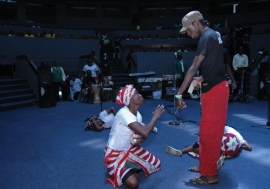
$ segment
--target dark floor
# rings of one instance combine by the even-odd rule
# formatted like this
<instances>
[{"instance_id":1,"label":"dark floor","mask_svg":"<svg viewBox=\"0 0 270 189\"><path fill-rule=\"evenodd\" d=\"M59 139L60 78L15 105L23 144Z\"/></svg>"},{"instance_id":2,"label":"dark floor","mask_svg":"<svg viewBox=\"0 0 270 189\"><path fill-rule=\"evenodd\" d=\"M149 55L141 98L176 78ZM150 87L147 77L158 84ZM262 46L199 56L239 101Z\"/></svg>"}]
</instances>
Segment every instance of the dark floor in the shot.
<instances>
[{"instance_id":1,"label":"dark floor","mask_svg":"<svg viewBox=\"0 0 270 189\"><path fill-rule=\"evenodd\" d=\"M108 138L109 130L105 130L101 132L84 131L84 119L99 113L101 109L101 104L88 104L75 102L59 102L56 107L48 108L31 107L18 110L0 112L0 188L7 189L100 189L114 188L106 182L107 175L106 169L103 163L104 149ZM265 125L267 121L268 101L259 101L255 99L249 99L249 103L231 102L229 106L227 125L235 127L253 147L252 152L242 150L236 157L225 160L225 164L219 173L219 184L209 186L193 186L188 183L189 179L200 175L188 171L188 168L198 164L198 159L185 155L178 157L169 155L164 151L167 145L181 148L194 143L197 139L197 134L199 126L200 109L199 100L186 100L187 108L183 110L177 115L180 119L180 125L174 127L168 123L175 119L171 113L174 109L172 101L146 99L140 110L143 117L143 122L148 122L151 117L151 113L158 104L164 104L167 109L157 123L158 134L151 134L142 146L161 159L162 167L161 171L146 177L143 172L139 173L140 183L140 189L169 189L200 188L231 189L265 189L270 187L269 171L270 167L270 131L268 126L251 127L255 125ZM114 106L117 110L121 107L113 102L103 102L102 109ZM118 188L126 188L122 186Z\"/></svg>"}]
</instances>

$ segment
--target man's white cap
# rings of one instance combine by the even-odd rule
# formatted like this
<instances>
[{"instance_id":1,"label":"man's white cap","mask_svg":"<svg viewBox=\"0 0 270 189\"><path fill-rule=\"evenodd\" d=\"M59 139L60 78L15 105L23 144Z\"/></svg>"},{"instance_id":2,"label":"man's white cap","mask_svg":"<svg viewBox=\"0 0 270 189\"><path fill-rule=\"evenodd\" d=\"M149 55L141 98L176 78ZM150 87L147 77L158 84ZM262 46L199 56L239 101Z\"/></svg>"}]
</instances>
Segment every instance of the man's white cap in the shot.
<instances>
[{"instance_id":1,"label":"man's white cap","mask_svg":"<svg viewBox=\"0 0 270 189\"><path fill-rule=\"evenodd\" d=\"M195 20L199 20L203 19L203 18L202 14L198 11L192 11L190 12L183 17L182 22L183 27L182 28L180 31L180 33L185 33L186 31Z\"/></svg>"}]
</instances>

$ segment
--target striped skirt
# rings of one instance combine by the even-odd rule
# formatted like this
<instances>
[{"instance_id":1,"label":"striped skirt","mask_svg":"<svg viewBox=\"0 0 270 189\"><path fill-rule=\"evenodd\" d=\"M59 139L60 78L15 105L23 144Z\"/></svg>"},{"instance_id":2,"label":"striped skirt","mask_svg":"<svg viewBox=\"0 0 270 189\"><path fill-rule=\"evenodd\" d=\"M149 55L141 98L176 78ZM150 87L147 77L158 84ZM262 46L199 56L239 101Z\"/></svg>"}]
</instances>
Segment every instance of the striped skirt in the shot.
<instances>
[{"instance_id":1,"label":"striped skirt","mask_svg":"<svg viewBox=\"0 0 270 189\"><path fill-rule=\"evenodd\" d=\"M160 160L152 154L140 146L131 146L129 149L125 150L114 150L107 147L105 147L105 164L107 168L108 173L110 176L107 180L112 186L117 187L121 185L122 184L122 180L124 177L132 168L128 168L124 165L126 165L126 161L132 162L141 167L147 176L151 174L160 170L161 166Z\"/></svg>"}]
</instances>

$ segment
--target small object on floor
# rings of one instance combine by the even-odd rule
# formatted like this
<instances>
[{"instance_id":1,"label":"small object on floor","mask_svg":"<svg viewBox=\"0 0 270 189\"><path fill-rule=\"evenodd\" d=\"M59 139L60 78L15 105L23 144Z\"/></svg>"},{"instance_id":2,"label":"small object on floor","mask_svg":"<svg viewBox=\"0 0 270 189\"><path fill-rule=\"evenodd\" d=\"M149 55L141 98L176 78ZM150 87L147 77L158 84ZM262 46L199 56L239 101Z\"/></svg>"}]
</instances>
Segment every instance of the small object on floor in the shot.
<instances>
[{"instance_id":1,"label":"small object on floor","mask_svg":"<svg viewBox=\"0 0 270 189\"><path fill-rule=\"evenodd\" d=\"M152 131L153 133L157 134L157 132L158 132L156 127L154 127Z\"/></svg>"},{"instance_id":2,"label":"small object on floor","mask_svg":"<svg viewBox=\"0 0 270 189\"><path fill-rule=\"evenodd\" d=\"M189 171L194 172L199 172L199 167L197 166L192 167L188 168Z\"/></svg>"},{"instance_id":3,"label":"small object on floor","mask_svg":"<svg viewBox=\"0 0 270 189\"><path fill-rule=\"evenodd\" d=\"M218 183L218 179L217 176L209 177L199 176L201 177L197 177L189 180L190 183L196 185L203 185L212 184L216 184Z\"/></svg>"},{"instance_id":4,"label":"small object on floor","mask_svg":"<svg viewBox=\"0 0 270 189\"><path fill-rule=\"evenodd\" d=\"M172 155L178 156L182 156L182 152L179 150L172 148L174 147L168 146L166 148L166 152Z\"/></svg>"}]
</instances>

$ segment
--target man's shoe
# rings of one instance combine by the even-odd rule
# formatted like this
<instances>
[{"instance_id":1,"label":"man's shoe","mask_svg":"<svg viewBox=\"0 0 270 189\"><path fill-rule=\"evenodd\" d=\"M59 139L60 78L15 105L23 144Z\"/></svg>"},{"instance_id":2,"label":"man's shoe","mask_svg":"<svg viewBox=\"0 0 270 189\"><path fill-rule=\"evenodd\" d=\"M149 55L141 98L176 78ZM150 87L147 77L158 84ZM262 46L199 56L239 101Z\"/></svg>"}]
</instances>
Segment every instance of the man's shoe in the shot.
<instances>
[{"instance_id":1,"label":"man's shoe","mask_svg":"<svg viewBox=\"0 0 270 189\"><path fill-rule=\"evenodd\" d=\"M182 156L182 152L179 150L172 148L174 147L167 146L166 148L166 152L172 155L178 156Z\"/></svg>"}]
</instances>

